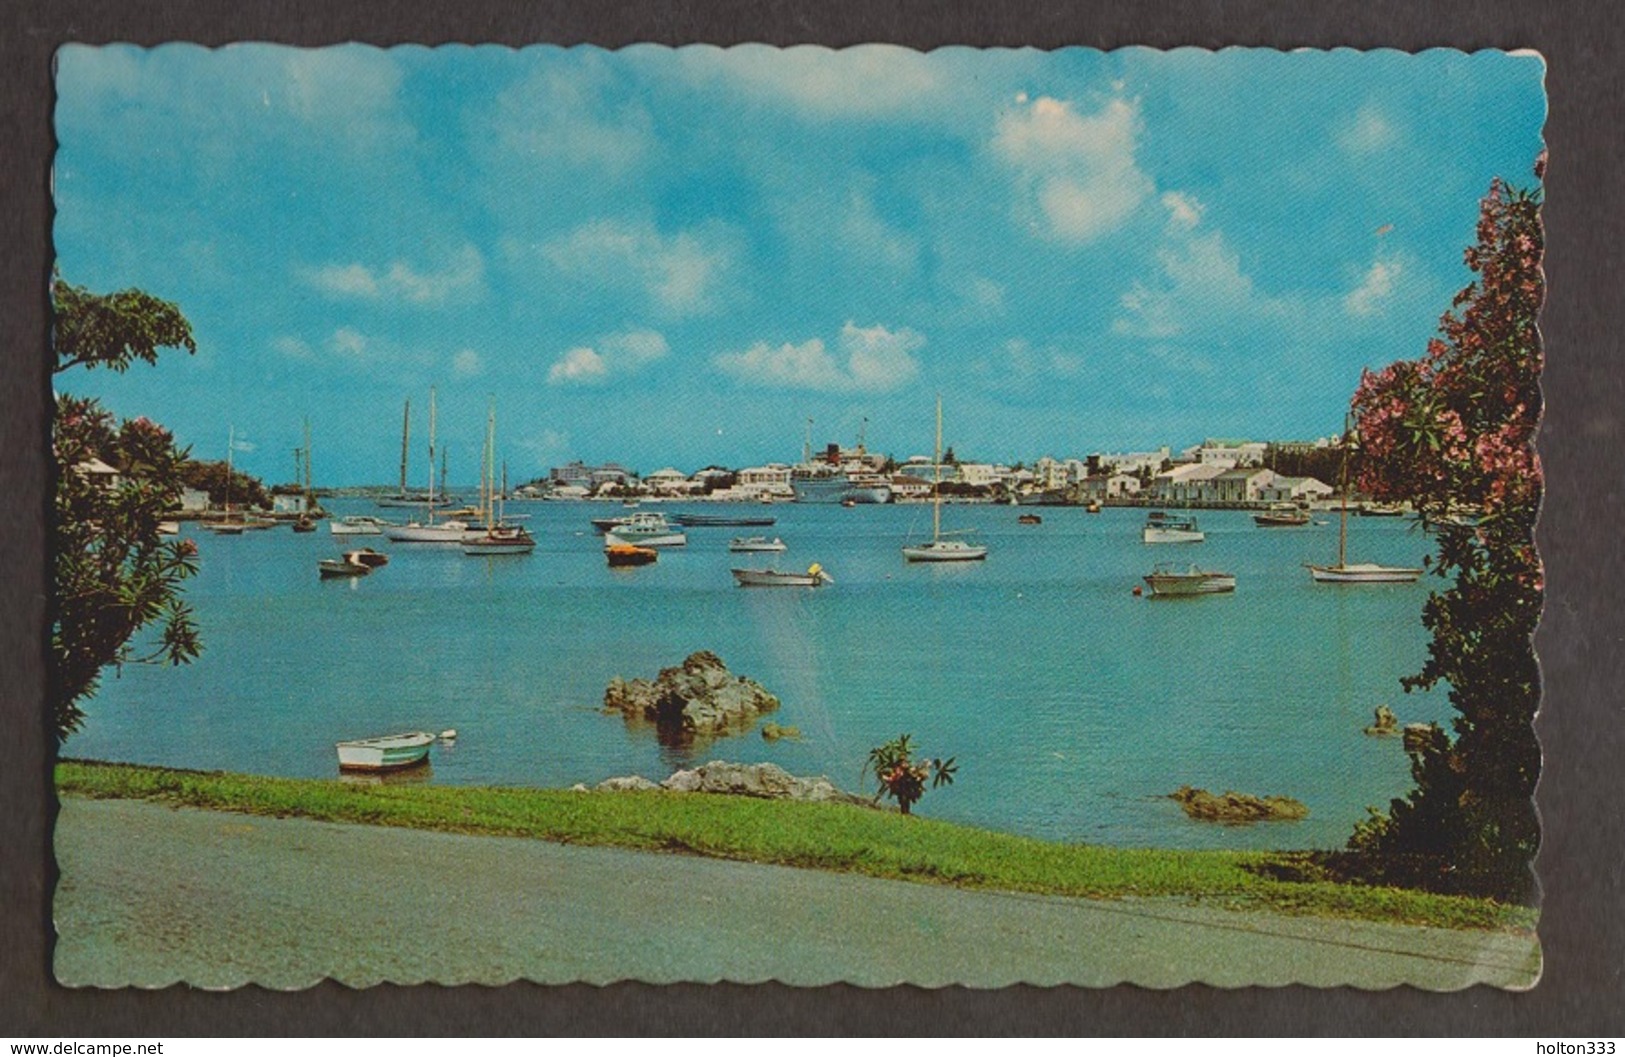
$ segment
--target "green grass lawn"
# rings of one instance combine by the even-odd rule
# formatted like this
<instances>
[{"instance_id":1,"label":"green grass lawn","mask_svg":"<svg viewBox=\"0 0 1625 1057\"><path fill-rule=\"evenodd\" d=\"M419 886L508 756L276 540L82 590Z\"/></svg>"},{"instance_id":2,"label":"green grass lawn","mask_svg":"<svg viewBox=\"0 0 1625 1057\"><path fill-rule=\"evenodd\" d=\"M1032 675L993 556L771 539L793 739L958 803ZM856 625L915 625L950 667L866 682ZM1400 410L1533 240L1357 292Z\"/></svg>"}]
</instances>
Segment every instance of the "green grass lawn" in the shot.
<instances>
[{"instance_id":1,"label":"green grass lawn","mask_svg":"<svg viewBox=\"0 0 1625 1057\"><path fill-rule=\"evenodd\" d=\"M668 851L975 888L1099 898L1141 896L1180 897L1211 905L1461 928L1532 928L1537 912L1486 900L1326 881L1306 854L1130 849L1055 843L863 807L657 791L605 793L549 789L356 784L65 760L56 769L56 787L62 795L143 800L242 813L540 839L556 842Z\"/></svg>"}]
</instances>

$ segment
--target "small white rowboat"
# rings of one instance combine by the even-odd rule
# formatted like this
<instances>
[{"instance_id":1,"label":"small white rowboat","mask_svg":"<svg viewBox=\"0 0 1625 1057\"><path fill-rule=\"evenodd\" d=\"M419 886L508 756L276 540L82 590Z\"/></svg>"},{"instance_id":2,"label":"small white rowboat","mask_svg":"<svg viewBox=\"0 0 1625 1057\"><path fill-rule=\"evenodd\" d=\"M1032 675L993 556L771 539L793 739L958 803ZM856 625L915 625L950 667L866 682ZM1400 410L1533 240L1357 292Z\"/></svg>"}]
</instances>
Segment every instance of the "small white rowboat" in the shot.
<instances>
[{"instance_id":1,"label":"small white rowboat","mask_svg":"<svg viewBox=\"0 0 1625 1057\"><path fill-rule=\"evenodd\" d=\"M396 770L419 765L426 761L429 748L436 735L419 731L381 737L336 742L340 771L383 771Z\"/></svg>"}]
</instances>

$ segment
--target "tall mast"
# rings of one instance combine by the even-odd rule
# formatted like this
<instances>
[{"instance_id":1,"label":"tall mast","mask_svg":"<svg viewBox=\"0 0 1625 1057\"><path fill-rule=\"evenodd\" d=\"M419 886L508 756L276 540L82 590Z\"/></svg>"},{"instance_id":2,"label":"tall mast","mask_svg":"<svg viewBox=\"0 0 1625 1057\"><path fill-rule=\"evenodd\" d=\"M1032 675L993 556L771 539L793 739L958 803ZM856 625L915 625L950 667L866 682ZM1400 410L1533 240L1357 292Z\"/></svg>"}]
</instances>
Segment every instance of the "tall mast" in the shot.
<instances>
[{"instance_id":1,"label":"tall mast","mask_svg":"<svg viewBox=\"0 0 1625 1057\"><path fill-rule=\"evenodd\" d=\"M933 542L940 540L941 472L942 430L942 403L940 392L937 397L935 446L933 459L935 482L933 490Z\"/></svg>"},{"instance_id":2,"label":"tall mast","mask_svg":"<svg viewBox=\"0 0 1625 1057\"><path fill-rule=\"evenodd\" d=\"M231 508L230 503L231 487L233 471L234 426L228 426L228 448L226 464L227 468L225 491L225 512L229 515Z\"/></svg>"},{"instance_id":3,"label":"tall mast","mask_svg":"<svg viewBox=\"0 0 1625 1057\"><path fill-rule=\"evenodd\" d=\"M401 450L400 483L399 496L404 500L407 494L408 451L409 437L410 407L410 398L405 401L405 409L403 413L403 433Z\"/></svg>"},{"instance_id":4,"label":"tall mast","mask_svg":"<svg viewBox=\"0 0 1625 1057\"><path fill-rule=\"evenodd\" d=\"M315 504L312 485L311 456L311 437L309 420L307 416L304 420L304 475L305 497L305 511L309 512Z\"/></svg>"},{"instance_id":5,"label":"tall mast","mask_svg":"<svg viewBox=\"0 0 1625 1057\"><path fill-rule=\"evenodd\" d=\"M432 524L434 511L435 453L436 427L436 395L434 387L431 387L430 396L428 445L428 519Z\"/></svg>"},{"instance_id":6,"label":"tall mast","mask_svg":"<svg viewBox=\"0 0 1625 1057\"><path fill-rule=\"evenodd\" d=\"M489 529L493 521L495 504L494 489L495 468L494 463L494 398L488 406L488 419L486 443L482 469L482 490L484 494L485 512L485 520Z\"/></svg>"},{"instance_id":7,"label":"tall mast","mask_svg":"<svg viewBox=\"0 0 1625 1057\"><path fill-rule=\"evenodd\" d=\"M1340 476L1341 503L1340 508L1338 564L1339 569L1346 565L1347 520L1348 516L1348 468L1350 441L1350 422L1346 415L1345 420L1345 430L1342 438L1343 454Z\"/></svg>"},{"instance_id":8,"label":"tall mast","mask_svg":"<svg viewBox=\"0 0 1625 1057\"><path fill-rule=\"evenodd\" d=\"M804 444L803 463L807 464L811 462L811 443L813 419L809 416L806 421L807 426Z\"/></svg>"}]
</instances>

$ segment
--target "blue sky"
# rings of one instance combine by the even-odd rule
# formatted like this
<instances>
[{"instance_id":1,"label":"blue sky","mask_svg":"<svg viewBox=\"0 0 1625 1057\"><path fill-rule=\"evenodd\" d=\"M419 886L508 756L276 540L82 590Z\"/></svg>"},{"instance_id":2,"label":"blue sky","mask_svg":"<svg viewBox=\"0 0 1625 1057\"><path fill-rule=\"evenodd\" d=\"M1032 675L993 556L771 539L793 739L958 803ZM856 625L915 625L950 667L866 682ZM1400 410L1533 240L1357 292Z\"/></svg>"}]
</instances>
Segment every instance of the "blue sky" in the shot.
<instances>
[{"instance_id":1,"label":"blue sky","mask_svg":"<svg viewBox=\"0 0 1625 1057\"><path fill-rule=\"evenodd\" d=\"M390 482L397 473L402 401L413 400L415 478L422 477L427 395L434 385L454 481L476 477L487 403L495 399L500 448L519 479L573 458L685 469L797 458L811 417L815 442L854 443L866 418L869 446L902 456L929 451L935 393L944 394L948 441L964 456L1010 461L1231 437L1310 438L1335 432L1361 369L1420 354L1466 272L1478 200L1494 176L1528 184L1544 121L1543 62L1533 55L1449 52L1096 51L710 48L404 48L64 47L58 61L55 242L63 275L98 292L136 286L180 304L201 348L122 375L71 371L57 386L166 423L201 457L223 458L229 426L248 439L238 463L273 481L289 477L303 418L312 420L317 483Z\"/></svg>"}]
</instances>

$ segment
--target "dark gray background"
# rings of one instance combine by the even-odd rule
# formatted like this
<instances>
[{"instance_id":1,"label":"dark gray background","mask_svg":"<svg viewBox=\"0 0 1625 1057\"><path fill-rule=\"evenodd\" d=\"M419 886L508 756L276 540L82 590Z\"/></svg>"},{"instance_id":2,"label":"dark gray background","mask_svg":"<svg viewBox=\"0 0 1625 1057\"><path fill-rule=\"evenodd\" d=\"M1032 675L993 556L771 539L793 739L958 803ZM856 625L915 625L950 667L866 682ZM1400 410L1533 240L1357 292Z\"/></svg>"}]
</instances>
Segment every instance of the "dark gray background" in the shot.
<instances>
[{"instance_id":1,"label":"dark gray background","mask_svg":"<svg viewBox=\"0 0 1625 1057\"><path fill-rule=\"evenodd\" d=\"M561 3L304 0L223 5L214 0L25 2L0 9L0 240L0 498L0 951L0 1035L687 1034L1411 1034L1585 1036L1625 1034L1625 860L1620 643L1621 525L1620 224L1625 168L1618 123L1625 114L1618 16L1601 2L1297 3L1165 1L1142 11L1127 1L873 4L860 1L665 4L650 0ZM1009 989L1001 991L703 986L380 988L359 992L328 984L308 992L72 992L50 978L51 744L42 698L49 372L47 282L50 270L51 55L63 41L218 44L249 39L312 45L340 42L665 43L897 43L924 49L940 45L1382 47L1537 48L1549 60L1548 305L1545 314L1547 416L1539 439L1549 487L1539 533L1550 589L1538 638L1546 691L1538 726L1546 757L1541 785L1544 978L1529 994L1274 990Z\"/></svg>"}]
</instances>

